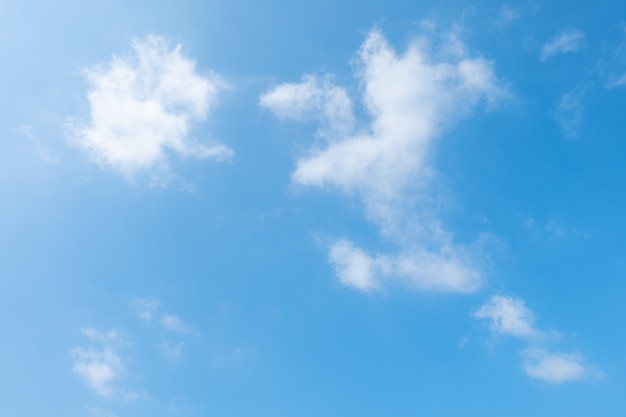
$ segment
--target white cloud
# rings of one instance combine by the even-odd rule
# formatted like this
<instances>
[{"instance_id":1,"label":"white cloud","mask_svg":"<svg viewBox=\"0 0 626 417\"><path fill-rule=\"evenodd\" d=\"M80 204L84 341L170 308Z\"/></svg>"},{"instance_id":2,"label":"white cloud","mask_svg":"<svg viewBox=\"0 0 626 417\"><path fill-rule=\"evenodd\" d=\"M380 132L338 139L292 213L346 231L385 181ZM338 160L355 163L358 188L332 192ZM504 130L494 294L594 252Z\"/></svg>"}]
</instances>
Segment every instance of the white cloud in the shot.
<instances>
[{"instance_id":1,"label":"white cloud","mask_svg":"<svg viewBox=\"0 0 626 417\"><path fill-rule=\"evenodd\" d=\"M609 83L609 87L612 88L626 86L626 74L623 74L623 75L616 77L613 81Z\"/></svg>"},{"instance_id":2,"label":"white cloud","mask_svg":"<svg viewBox=\"0 0 626 417\"><path fill-rule=\"evenodd\" d=\"M565 30L545 44L542 48L541 53L541 60L544 61L553 56L579 50L582 46L584 38L584 34L577 30L569 29Z\"/></svg>"},{"instance_id":3,"label":"white cloud","mask_svg":"<svg viewBox=\"0 0 626 417\"><path fill-rule=\"evenodd\" d=\"M158 346L165 355L174 359L178 359L182 356L185 343L181 341L176 342L172 342L164 340Z\"/></svg>"},{"instance_id":4,"label":"white cloud","mask_svg":"<svg viewBox=\"0 0 626 417\"><path fill-rule=\"evenodd\" d=\"M122 359L117 353L115 347L117 344L124 343L124 339L118 330L112 329L105 332L101 332L92 328L82 329L83 335L92 340L97 342L102 345L98 348L88 347L76 347L69 350L73 361L72 371L84 379L86 383L100 395L106 397L110 397L117 391L116 382L120 379L124 372L124 365Z\"/></svg>"},{"instance_id":5,"label":"white cloud","mask_svg":"<svg viewBox=\"0 0 626 417\"><path fill-rule=\"evenodd\" d=\"M157 298L150 297L146 298L138 299L132 303L134 308L136 309L137 314L140 319L147 322L151 322L154 317L157 313L158 307L161 301Z\"/></svg>"},{"instance_id":6,"label":"white cloud","mask_svg":"<svg viewBox=\"0 0 626 417\"><path fill-rule=\"evenodd\" d=\"M165 330L179 333L188 334L196 333L196 330L191 326L185 323L181 318L176 315L159 311L160 302L159 298L151 297L135 299L131 304L140 319L148 323L152 323L156 318L158 324Z\"/></svg>"},{"instance_id":7,"label":"white cloud","mask_svg":"<svg viewBox=\"0 0 626 417\"><path fill-rule=\"evenodd\" d=\"M524 340L528 347L521 352L523 360L523 371L532 378L555 384L583 379L590 375L588 366L580 354L570 354L555 352L539 347L552 339L548 336L555 332L547 333L538 329L535 324L535 316L522 299L508 296L495 295L478 310L474 313L474 317L488 321L491 330L496 334L512 336Z\"/></svg>"},{"instance_id":8,"label":"white cloud","mask_svg":"<svg viewBox=\"0 0 626 417\"><path fill-rule=\"evenodd\" d=\"M42 145L37 138L35 134L35 130L32 125L23 124L18 127L18 131L28 138L31 142L34 150L36 154L42 162L53 164L59 162L58 158L52 155L52 153Z\"/></svg>"},{"instance_id":9,"label":"white cloud","mask_svg":"<svg viewBox=\"0 0 626 417\"><path fill-rule=\"evenodd\" d=\"M428 162L433 142L457 120L469 114L480 101L493 104L508 95L495 76L491 62L481 57L470 57L456 34L445 36L441 45L432 46L427 38L416 39L401 56L389 44L380 31L373 30L362 45L355 63L357 78L363 90L362 102L369 120L361 124L356 121L346 90L333 84L330 77L305 76L302 82L282 84L260 97L260 105L272 111L280 118L300 120L317 116L322 125L318 134L324 141L323 145L313 147L308 154L298 160L291 178L295 184L339 191L359 198L364 204L368 218L378 225L382 234L399 247L399 254L371 256L344 238L337 239L330 247L329 259L342 283L360 290L368 291L381 287L382 277L390 276L395 281L419 289L470 292L478 287L481 279L480 269L466 247L454 243L452 234L441 229L435 216L429 215L424 202L429 199L427 188L431 183L434 173ZM420 199L421 209L414 203Z\"/></svg>"},{"instance_id":10,"label":"white cloud","mask_svg":"<svg viewBox=\"0 0 626 417\"><path fill-rule=\"evenodd\" d=\"M181 320L178 316L171 314L165 313L161 315L159 322L164 329L175 332L180 333L192 333L193 329L188 325Z\"/></svg>"},{"instance_id":11,"label":"white cloud","mask_svg":"<svg viewBox=\"0 0 626 417\"><path fill-rule=\"evenodd\" d=\"M538 336L540 333L535 327L534 320L535 322L534 313L526 307L525 302L521 299L508 296L496 295L491 297L489 301L473 314L477 318L487 320L491 328L495 333L525 338Z\"/></svg>"},{"instance_id":12,"label":"white cloud","mask_svg":"<svg viewBox=\"0 0 626 417\"><path fill-rule=\"evenodd\" d=\"M407 287L425 291L452 291L464 293L471 293L479 287L481 279L481 273L473 264L467 255L459 252L460 248L444 248L438 253L431 252L418 248L413 251L405 251L395 255L384 255L370 256L351 242L345 239L339 239L330 246L329 259L341 283L359 290L366 291L374 290L383 286L386 280L394 280Z\"/></svg>"},{"instance_id":13,"label":"white cloud","mask_svg":"<svg viewBox=\"0 0 626 417\"><path fill-rule=\"evenodd\" d=\"M522 15L519 9L517 9L505 4L500 8L499 13L496 20L496 26L500 29L506 28L509 24L515 20L519 19Z\"/></svg>"},{"instance_id":14,"label":"white cloud","mask_svg":"<svg viewBox=\"0 0 626 417\"><path fill-rule=\"evenodd\" d=\"M581 356L577 354L556 353L552 353L542 349L531 348L523 351L524 365L524 370L530 377L541 380L545 382L556 384L572 381L580 380L586 377L588 373L587 368Z\"/></svg>"},{"instance_id":15,"label":"white cloud","mask_svg":"<svg viewBox=\"0 0 626 417\"><path fill-rule=\"evenodd\" d=\"M364 291L368 291L378 288L380 279L379 275L383 270L386 263L383 259L377 259L370 256L359 248L354 246L351 242L344 239L340 239L331 246L329 252L329 260L333 266L336 274L342 284Z\"/></svg>"},{"instance_id":16,"label":"white cloud","mask_svg":"<svg viewBox=\"0 0 626 417\"><path fill-rule=\"evenodd\" d=\"M320 121L323 127L319 134L341 134L350 132L354 127L355 122L352 109L352 103L345 89L333 85L330 77L321 78L310 75L305 75L301 83L293 84L282 84L260 98L261 106L272 110L279 118L303 121L316 120ZM331 130L324 133L324 129Z\"/></svg>"},{"instance_id":17,"label":"white cloud","mask_svg":"<svg viewBox=\"0 0 626 417\"><path fill-rule=\"evenodd\" d=\"M196 72L195 62L185 57L179 44L172 48L163 37L149 36L132 43L133 54L128 56L114 56L109 63L88 68L83 72L90 84L88 95L91 111L91 119L88 125L69 122L73 135L73 141L95 161L103 166L115 169L131 180L140 172L148 174L160 182L165 182L168 174L168 154L175 153L183 157L212 158L226 160L232 157L234 151L222 145L209 146L193 138L191 134L193 123L203 120L214 105L222 84L215 75L202 76Z\"/></svg>"},{"instance_id":18,"label":"white cloud","mask_svg":"<svg viewBox=\"0 0 626 417\"><path fill-rule=\"evenodd\" d=\"M582 126L584 107L583 102L584 92L577 90L573 90L561 96L555 110L554 115L556 121L563 135L567 139L577 139L579 136L579 132Z\"/></svg>"}]
</instances>

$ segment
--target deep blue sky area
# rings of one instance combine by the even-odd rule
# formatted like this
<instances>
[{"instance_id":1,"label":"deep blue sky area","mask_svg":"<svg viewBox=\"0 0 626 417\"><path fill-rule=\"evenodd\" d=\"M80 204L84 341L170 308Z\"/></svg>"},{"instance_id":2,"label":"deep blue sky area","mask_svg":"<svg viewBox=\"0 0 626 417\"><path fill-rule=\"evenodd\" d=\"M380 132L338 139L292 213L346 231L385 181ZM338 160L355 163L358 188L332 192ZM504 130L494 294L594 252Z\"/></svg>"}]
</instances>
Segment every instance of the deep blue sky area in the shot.
<instances>
[{"instance_id":1,"label":"deep blue sky area","mask_svg":"<svg viewBox=\"0 0 626 417\"><path fill-rule=\"evenodd\" d=\"M491 416L496 417L620 416L624 414L626 283L626 168L626 6L616 1L575 2L347 1L288 2L280 1L6 1L0 5L0 378L0 416L132 417L136 416L299 417Z\"/></svg>"}]
</instances>

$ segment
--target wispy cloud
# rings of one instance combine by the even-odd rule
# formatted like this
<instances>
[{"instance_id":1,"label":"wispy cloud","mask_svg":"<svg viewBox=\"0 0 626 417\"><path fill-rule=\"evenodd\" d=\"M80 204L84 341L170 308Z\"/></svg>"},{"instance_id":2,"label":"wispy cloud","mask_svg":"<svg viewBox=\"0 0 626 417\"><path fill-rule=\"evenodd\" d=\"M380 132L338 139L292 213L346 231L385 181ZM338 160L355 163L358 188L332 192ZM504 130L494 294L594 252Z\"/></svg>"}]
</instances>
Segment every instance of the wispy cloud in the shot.
<instances>
[{"instance_id":1,"label":"wispy cloud","mask_svg":"<svg viewBox=\"0 0 626 417\"><path fill-rule=\"evenodd\" d=\"M579 138L579 132L582 126L584 109L583 99L584 97L584 92L579 89L576 89L561 96L557 104L554 114L555 119L559 126L563 135L567 139L575 139Z\"/></svg>"},{"instance_id":2,"label":"wispy cloud","mask_svg":"<svg viewBox=\"0 0 626 417\"><path fill-rule=\"evenodd\" d=\"M174 359L179 359L183 355L183 351L185 343L181 341L175 342L168 341L164 339L159 345L160 349L165 355Z\"/></svg>"},{"instance_id":3,"label":"wispy cloud","mask_svg":"<svg viewBox=\"0 0 626 417\"><path fill-rule=\"evenodd\" d=\"M511 336L522 340L529 346L521 352L524 372L531 378L538 379L548 383L557 384L584 379L590 375L589 367L580 354L572 353L553 352L540 346L551 341L550 334L554 336L555 332L547 332L538 328L535 323L535 314L526 305L522 299L505 295L494 295L472 315L476 318L485 321L494 334L505 336Z\"/></svg>"},{"instance_id":4,"label":"wispy cloud","mask_svg":"<svg viewBox=\"0 0 626 417\"><path fill-rule=\"evenodd\" d=\"M362 99L368 119L359 121L352 112L353 105L346 89L333 84L330 76L305 75L300 83L285 83L261 96L260 105L284 119L302 120L305 115L321 120L318 136L324 140L324 145L313 147L307 155L297 160L292 179L295 185L334 190L359 198L363 202L368 218L380 227L381 234L400 248L397 254L371 254L345 238L337 238L330 244L329 259L341 283L366 292L381 287L390 280L423 290L471 292L479 287L482 276L479 263L473 257L472 249L455 243L451 233L442 229L432 210L416 207L415 199L429 200L428 188L434 173L427 160L433 143L455 121L467 115L481 102L492 104L507 96L506 90L494 74L492 63L483 58L469 56L456 33L448 34L440 46L432 47L432 39L425 36L414 41L401 56L391 47L382 33L376 29L369 33L354 63L356 77L363 87Z\"/></svg>"},{"instance_id":5,"label":"wispy cloud","mask_svg":"<svg viewBox=\"0 0 626 417\"><path fill-rule=\"evenodd\" d=\"M514 21L520 18L522 14L519 9L518 9L506 4L501 6L495 24L500 30L505 28Z\"/></svg>"},{"instance_id":6,"label":"wispy cloud","mask_svg":"<svg viewBox=\"0 0 626 417\"><path fill-rule=\"evenodd\" d=\"M626 25L624 25L622 29L622 38L618 44L609 44L607 45L602 57L597 65L596 70L602 79L606 87L610 89L619 88L626 86Z\"/></svg>"},{"instance_id":7,"label":"wispy cloud","mask_svg":"<svg viewBox=\"0 0 626 417\"><path fill-rule=\"evenodd\" d=\"M159 307L161 303L159 299L154 297L147 297L134 300L131 304L139 318L147 323L151 323L156 322L162 329L173 332L184 334L193 334L198 332L192 326L186 323L177 315L166 312L162 312Z\"/></svg>"},{"instance_id":8,"label":"wispy cloud","mask_svg":"<svg viewBox=\"0 0 626 417\"><path fill-rule=\"evenodd\" d=\"M194 329L177 316L172 314L163 313L160 318L159 322L162 327L167 330L174 332L185 334L194 333Z\"/></svg>"},{"instance_id":9,"label":"wispy cloud","mask_svg":"<svg viewBox=\"0 0 626 417\"><path fill-rule=\"evenodd\" d=\"M584 39L584 34L578 30L572 29L567 29L562 32L543 45L541 52L541 60L544 61L553 56L577 51L582 47Z\"/></svg>"},{"instance_id":10,"label":"wispy cloud","mask_svg":"<svg viewBox=\"0 0 626 417\"><path fill-rule=\"evenodd\" d=\"M135 300L132 304L136 312L138 317L142 320L150 323L158 313L158 309L160 302L159 298L149 297Z\"/></svg>"},{"instance_id":11,"label":"wispy cloud","mask_svg":"<svg viewBox=\"0 0 626 417\"><path fill-rule=\"evenodd\" d=\"M37 137L35 133L35 129L31 125L27 124L22 124L17 129L21 134L25 136L31 141L34 151L41 161L46 163L53 164L60 162L57 157L53 156L52 152L41 144Z\"/></svg>"},{"instance_id":12,"label":"wispy cloud","mask_svg":"<svg viewBox=\"0 0 626 417\"><path fill-rule=\"evenodd\" d=\"M91 112L91 121L86 125L72 120L68 122L72 132L72 142L88 153L91 158L102 166L117 170L131 181L140 173L148 175L155 183L166 184L169 173L168 154L175 153L183 157L210 158L226 161L232 157L234 151L222 145L206 145L192 136L193 123L204 119L215 104L218 92L223 88L223 84L215 74L201 75L196 72L195 62L184 56L180 44L173 47L162 37L150 36L133 41L131 55L115 56L108 63L87 68L83 72L90 84L88 95Z\"/></svg>"},{"instance_id":13,"label":"wispy cloud","mask_svg":"<svg viewBox=\"0 0 626 417\"><path fill-rule=\"evenodd\" d=\"M92 341L97 342L98 347L76 347L71 349L70 352L73 362L72 371L84 379L87 384L98 394L104 397L111 397L118 389L116 384L125 372L123 361L117 352L117 348L121 344L123 344L125 339L117 329L113 329L103 332L97 330L92 328L88 328L81 331L83 335Z\"/></svg>"}]
</instances>

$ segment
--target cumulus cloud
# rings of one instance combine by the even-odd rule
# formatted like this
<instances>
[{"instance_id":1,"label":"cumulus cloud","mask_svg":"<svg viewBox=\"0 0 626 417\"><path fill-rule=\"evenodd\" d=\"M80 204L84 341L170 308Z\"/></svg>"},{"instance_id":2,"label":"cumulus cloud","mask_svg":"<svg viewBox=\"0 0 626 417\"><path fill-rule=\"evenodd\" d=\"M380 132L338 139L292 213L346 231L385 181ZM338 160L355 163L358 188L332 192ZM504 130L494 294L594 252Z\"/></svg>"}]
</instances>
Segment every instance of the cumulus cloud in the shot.
<instances>
[{"instance_id":1,"label":"cumulus cloud","mask_svg":"<svg viewBox=\"0 0 626 417\"><path fill-rule=\"evenodd\" d=\"M362 88L361 103L365 109L366 120L358 120L352 109L354 105L345 88L334 85L330 76L305 75L300 83L283 83L260 97L260 106L271 111L280 118L298 120L316 118L321 121L318 135L323 141L298 160L291 179L297 185L338 191L358 198L363 202L368 218L380 227L380 233L399 247L399 253L388 255L371 255L345 238L338 238L330 246L329 258L341 283L359 290L367 291L379 288L387 281L395 281L418 289L469 292L475 290L480 284L482 273L469 248L454 243L453 234L441 229L436 216L431 216L425 207L416 207L416 200L427 201L429 197L427 189L435 173L428 162L433 143L454 122L467 115L481 102L491 105L507 96L507 92L495 75L492 63L484 58L469 56L457 35L445 36L441 44L434 45L425 37L416 40L400 55L391 47L382 33L375 29L369 33L354 62L355 74Z\"/></svg>"},{"instance_id":2,"label":"cumulus cloud","mask_svg":"<svg viewBox=\"0 0 626 417\"><path fill-rule=\"evenodd\" d=\"M86 152L96 163L117 170L129 179L133 179L140 173L146 173L161 182L165 181L169 168L167 155L175 153L182 157L211 158L228 161L234 152L223 145L208 146L192 136L192 128L195 122L203 121L215 103L217 95L223 85L215 74L201 75L196 72L195 62L184 55L180 44L173 47L163 37L149 36L132 43L132 54L125 56L114 56L110 62L88 68L83 72L90 85L88 96L92 118L87 125L69 121L74 143Z\"/></svg>"},{"instance_id":3,"label":"cumulus cloud","mask_svg":"<svg viewBox=\"0 0 626 417\"><path fill-rule=\"evenodd\" d=\"M570 52L574 52L580 49L582 46L584 38L584 34L577 30L573 29L569 29L563 31L545 44L543 46L541 50L541 60L544 61L553 56L563 54Z\"/></svg>"},{"instance_id":4,"label":"cumulus cloud","mask_svg":"<svg viewBox=\"0 0 626 417\"><path fill-rule=\"evenodd\" d=\"M471 293L479 287L481 280L481 271L476 268L467 254L461 252L461 248L442 248L440 252L436 253L420 249L402 252L394 255L383 255L371 256L346 239L340 239L331 245L329 253L329 259L341 283L362 291L370 291L379 288L387 281L395 281L404 286L424 291L451 291L465 293Z\"/></svg>"},{"instance_id":5,"label":"cumulus cloud","mask_svg":"<svg viewBox=\"0 0 626 417\"><path fill-rule=\"evenodd\" d=\"M473 314L477 318L487 320L491 329L496 333L524 338L537 336L540 332L535 327L534 320L535 322L534 313L526 307L525 302L521 299L508 296L496 295L489 298L491 299Z\"/></svg>"},{"instance_id":6,"label":"cumulus cloud","mask_svg":"<svg viewBox=\"0 0 626 417\"><path fill-rule=\"evenodd\" d=\"M82 334L89 339L98 343L99 348L89 347L76 347L71 349L70 352L73 362L72 371L84 379L87 384L98 394L104 397L111 397L117 390L116 383L122 376L124 372L124 364L121 358L116 351L116 347L123 342L123 338L118 330L114 329L102 332L92 328L82 329Z\"/></svg>"},{"instance_id":7,"label":"cumulus cloud","mask_svg":"<svg viewBox=\"0 0 626 417\"><path fill-rule=\"evenodd\" d=\"M546 382L556 384L584 379L588 372L581 356L577 354L555 353L549 352L542 349L532 348L526 350L522 353L524 361L524 370L529 377Z\"/></svg>"},{"instance_id":8,"label":"cumulus cloud","mask_svg":"<svg viewBox=\"0 0 626 417\"><path fill-rule=\"evenodd\" d=\"M493 333L515 337L524 340L527 344L527 348L521 351L521 355L523 359L523 370L529 377L549 383L556 384L584 379L589 375L589 368L580 354L569 354L558 352L554 352L538 346L549 341L546 332L538 329L535 323L535 315L526 305L522 299L510 296L500 295L494 295L474 313L474 317L486 321Z\"/></svg>"}]
</instances>

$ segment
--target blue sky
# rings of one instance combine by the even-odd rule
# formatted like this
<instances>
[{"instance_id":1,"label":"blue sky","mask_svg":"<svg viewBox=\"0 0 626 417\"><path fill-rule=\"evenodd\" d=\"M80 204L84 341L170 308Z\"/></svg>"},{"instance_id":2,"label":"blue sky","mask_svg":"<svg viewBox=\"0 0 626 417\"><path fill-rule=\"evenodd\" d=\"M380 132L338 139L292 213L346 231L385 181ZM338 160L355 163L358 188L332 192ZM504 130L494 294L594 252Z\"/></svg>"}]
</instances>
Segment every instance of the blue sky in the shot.
<instances>
[{"instance_id":1,"label":"blue sky","mask_svg":"<svg viewBox=\"0 0 626 417\"><path fill-rule=\"evenodd\" d=\"M9 0L0 5L1 64L0 130L0 416L60 415L74 417L175 416L530 416L619 415L625 411L620 396L626 388L626 338L622 334L626 292L625 219L626 144L622 110L626 107L626 8L617 2L405 2L182 1L178 2L47 2Z\"/></svg>"}]
</instances>

